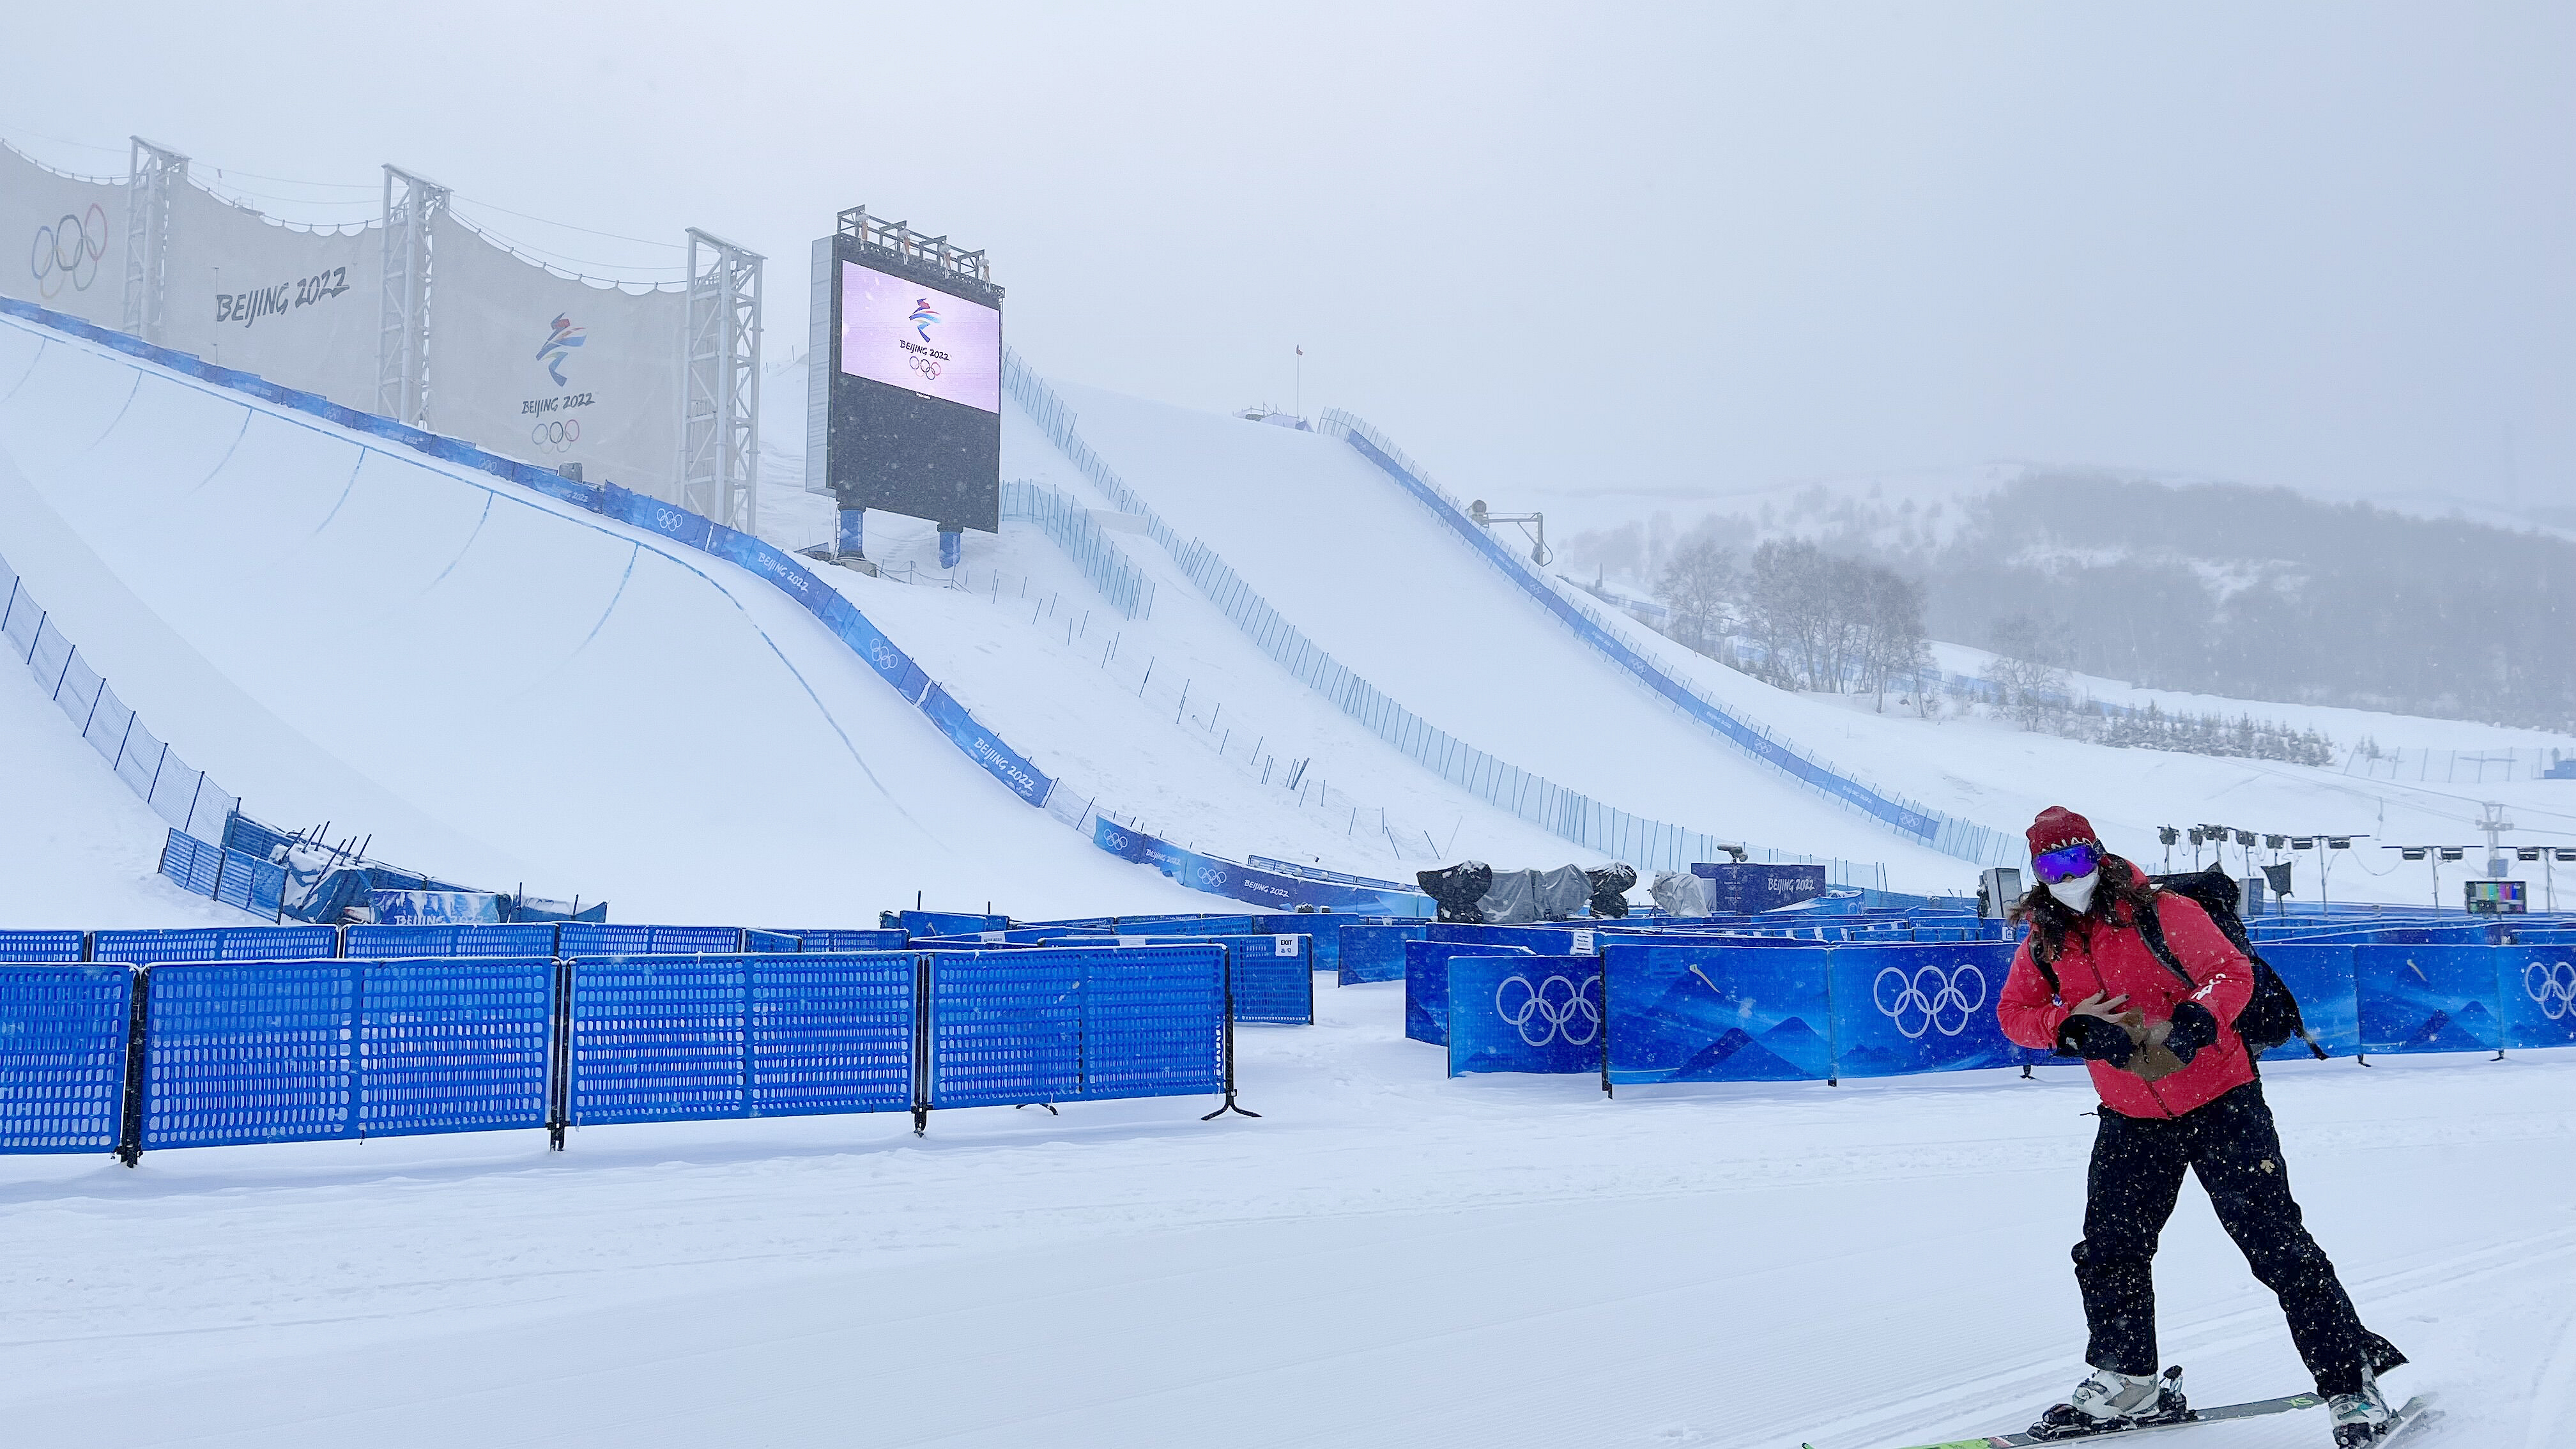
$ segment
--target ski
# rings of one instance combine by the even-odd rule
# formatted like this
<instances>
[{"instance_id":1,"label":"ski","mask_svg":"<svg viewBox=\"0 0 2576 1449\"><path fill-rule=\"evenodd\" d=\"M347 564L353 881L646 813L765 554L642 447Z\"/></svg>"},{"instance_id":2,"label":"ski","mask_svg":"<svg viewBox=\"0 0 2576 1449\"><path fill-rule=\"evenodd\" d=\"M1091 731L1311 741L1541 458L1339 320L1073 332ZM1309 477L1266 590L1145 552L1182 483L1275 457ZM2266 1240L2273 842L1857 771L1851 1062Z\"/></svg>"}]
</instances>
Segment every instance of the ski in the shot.
<instances>
[{"instance_id":1,"label":"ski","mask_svg":"<svg viewBox=\"0 0 2576 1449\"><path fill-rule=\"evenodd\" d=\"M2064 1443L2089 1443L2132 1437L2219 1421L2256 1418L2322 1406L2326 1399L2312 1392L2193 1410L2187 1418L2067 1438L2046 1438L2027 1432L1975 1437L1911 1446L1907 1449L2023 1449L2027 1446ZM2430 1399L2418 1394L2397 1410L2373 1444L2386 1445L2429 1416Z\"/></svg>"}]
</instances>

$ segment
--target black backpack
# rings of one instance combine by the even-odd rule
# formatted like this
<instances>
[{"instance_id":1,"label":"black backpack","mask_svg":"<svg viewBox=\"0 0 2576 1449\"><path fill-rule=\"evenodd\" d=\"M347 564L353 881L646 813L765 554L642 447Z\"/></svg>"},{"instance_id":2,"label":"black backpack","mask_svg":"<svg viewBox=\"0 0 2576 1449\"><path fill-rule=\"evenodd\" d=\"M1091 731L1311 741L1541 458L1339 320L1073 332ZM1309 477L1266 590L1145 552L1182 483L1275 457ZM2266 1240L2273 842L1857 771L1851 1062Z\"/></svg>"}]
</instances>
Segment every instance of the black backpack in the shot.
<instances>
[{"instance_id":1,"label":"black backpack","mask_svg":"<svg viewBox=\"0 0 2576 1449\"><path fill-rule=\"evenodd\" d=\"M2214 866L2198 872L2149 877L2151 884L2199 907L2253 966L2253 991L2233 1026L2255 1057L2297 1035L2317 1058L2326 1059L2327 1052L2306 1029L2296 1000L2272 966L2255 952L2237 911L2238 882ZM2186 985L2197 986L2166 943L2160 918L2150 911L2134 923L2151 952ZM2032 956L2054 993L2058 987L2055 971Z\"/></svg>"}]
</instances>

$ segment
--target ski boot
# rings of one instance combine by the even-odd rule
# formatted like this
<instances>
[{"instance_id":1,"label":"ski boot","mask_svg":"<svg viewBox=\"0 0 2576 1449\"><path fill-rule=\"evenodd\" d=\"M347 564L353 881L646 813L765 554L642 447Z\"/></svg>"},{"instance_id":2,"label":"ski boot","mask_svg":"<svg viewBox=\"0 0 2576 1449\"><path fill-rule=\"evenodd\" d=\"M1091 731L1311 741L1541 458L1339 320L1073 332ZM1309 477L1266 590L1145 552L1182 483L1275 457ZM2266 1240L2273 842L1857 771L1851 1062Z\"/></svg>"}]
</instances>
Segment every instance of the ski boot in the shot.
<instances>
[{"instance_id":1,"label":"ski boot","mask_svg":"<svg viewBox=\"0 0 2576 1449\"><path fill-rule=\"evenodd\" d=\"M2133 1376L2106 1369L2096 1369L2074 1389L2069 1401L2050 1407L2029 1431L2034 1439L2049 1441L2074 1439L2155 1425L2183 1422L2193 1417L2179 1386L2183 1370L2178 1366L2167 1369L2162 1378Z\"/></svg>"},{"instance_id":2,"label":"ski boot","mask_svg":"<svg viewBox=\"0 0 2576 1449\"><path fill-rule=\"evenodd\" d=\"M2366 1371L2362 1388L2357 1392L2330 1396L2328 1403L2336 1449L2363 1449L2380 1441L2390 1425L2392 1412L2373 1374Z\"/></svg>"}]
</instances>

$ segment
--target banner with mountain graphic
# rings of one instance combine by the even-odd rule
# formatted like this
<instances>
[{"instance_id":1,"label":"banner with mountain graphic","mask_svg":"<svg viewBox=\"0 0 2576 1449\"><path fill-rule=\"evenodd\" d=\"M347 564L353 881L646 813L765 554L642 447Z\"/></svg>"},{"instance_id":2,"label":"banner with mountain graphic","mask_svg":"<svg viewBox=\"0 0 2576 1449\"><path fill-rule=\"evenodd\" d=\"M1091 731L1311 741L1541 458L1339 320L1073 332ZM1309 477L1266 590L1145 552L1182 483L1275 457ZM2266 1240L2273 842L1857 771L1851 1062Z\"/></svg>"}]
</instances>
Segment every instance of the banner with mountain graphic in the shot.
<instances>
[{"instance_id":1,"label":"banner with mountain graphic","mask_svg":"<svg viewBox=\"0 0 2576 1449\"><path fill-rule=\"evenodd\" d=\"M1838 945L1830 948L1830 973L1835 1010L1831 1020L1840 1076L1867 1077L2019 1065L2047 1058L2015 1045L2002 1035L1995 1007L2016 948L2015 943L1949 943L1929 945Z\"/></svg>"},{"instance_id":2,"label":"banner with mountain graphic","mask_svg":"<svg viewBox=\"0 0 2576 1449\"><path fill-rule=\"evenodd\" d=\"M1825 948L1745 945L1656 946L1611 945L1603 955L1610 1038L1608 1076L1613 1083L1818 1080L1832 1076L1832 1049L1826 1033L1832 1016Z\"/></svg>"}]
</instances>

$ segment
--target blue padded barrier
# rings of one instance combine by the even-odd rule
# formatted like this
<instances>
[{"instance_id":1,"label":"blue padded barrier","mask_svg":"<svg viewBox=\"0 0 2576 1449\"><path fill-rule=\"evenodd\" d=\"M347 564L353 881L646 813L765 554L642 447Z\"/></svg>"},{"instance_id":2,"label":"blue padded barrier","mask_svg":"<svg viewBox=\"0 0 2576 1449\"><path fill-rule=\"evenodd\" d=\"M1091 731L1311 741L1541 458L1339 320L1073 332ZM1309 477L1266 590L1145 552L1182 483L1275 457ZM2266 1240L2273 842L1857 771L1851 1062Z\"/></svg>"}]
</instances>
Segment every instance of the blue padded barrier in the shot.
<instances>
[{"instance_id":1,"label":"blue padded barrier","mask_svg":"<svg viewBox=\"0 0 2576 1449\"><path fill-rule=\"evenodd\" d=\"M570 1122L587 1124L897 1110L911 1105L915 986L912 954L803 952L777 955L634 956L572 962Z\"/></svg>"},{"instance_id":2,"label":"blue padded barrier","mask_svg":"<svg viewBox=\"0 0 2576 1449\"><path fill-rule=\"evenodd\" d=\"M172 962L326 960L340 956L338 930L330 926L260 927L234 927L110 930L95 932L91 959L141 964Z\"/></svg>"},{"instance_id":3,"label":"blue padded barrier","mask_svg":"<svg viewBox=\"0 0 2576 1449\"><path fill-rule=\"evenodd\" d=\"M76 963L85 960L86 933L74 930L0 930L0 963Z\"/></svg>"},{"instance_id":4,"label":"blue padded barrier","mask_svg":"<svg viewBox=\"0 0 2576 1449\"><path fill-rule=\"evenodd\" d=\"M553 923L487 925L352 925L346 928L342 954L350 958L551 958L556 955L557 929Z\"/></svg>"},{"instance_id":5,"label":"blue padded barrier","mask_svg":"<svg viewBox=\"0 0 2576 1449\"><path fill-rule=\"evenodd\" d=\"M144 1149L341 1138L355 1135L358 1061L356 1022L360 967L345 961L161 964L150 969L142 1145Z\"/></svg>"},{"instance_id":6,"label":"blue padded barrier","mask_svg":"<svg viewBox=\"0 0 2576 1449\"><path fill-rule=\"evenodd\" d=\"M1082 948L930 953L928 1105L950 1107L1223 1092L1227 1033L1223 1007L1225 953L1214 944L1112 949Z\"/></svg>"},{"instance_id":7,"label":"blue padded barrier","mask_svg":"<svg viewBox=\"0 0 2576 1449\"><path fill-rule=\"evenodd\" d=\"M2353 945L2284 941L2256 943L2259 954L2272 966L2299 1005L2303 1023L2330 1055L2349 1056L2361 1050L2358 1010L2353 971ZM2295 1037L2262 1054L2267 1061L2310 1057L2306 1044Z\"/></svg>"},{"instance_id":8,"label":"blue padded barrier","mask_svg":"<svg viewBox=\"0 0 2576 1449\"><path fill-rule=\"evenodd\" d=\"M1337 971L1337 984L1345 986L1368 982L1403 980L1405 972L1404 957L1405 942L1425 940L1429 924L1417 921L1400 924L1368 924L1346 923L1339 928L1340 956Z\"/></svg>"},{"instance_id":9,"label":"blue padded barrier","mask_svg":"<svg viewBox=\"0 0 2576 1449\"><path fill-rule=\"evenodd\" d=\"M2503 1045L2513 1049L2576 1045L2576 945L2562 941L2528 943L2492 948L2498 958L2499 991L2504 1025Z\"/></svg>"},{"instance_id":10,"label":"blue padded barrier","mask_svg":"<svg viewBox=\"0 0 2576 1449\"><path fill-rule=\"evenodd\" d=\"M1007 916L984 914L920 910L904 910L880 915L892 917L883 923L889 927L899 927L914 937L970 935L991 930L1008 931L1013 924Z\"/></svg>"},{"instance_id":11,"label":"blue padded barrier","mask_svg":"<svg viewBox=\"0 0 2576 1449\"><path fill-rule=\"evenodd\" d=\"M560 925L556 952L565 958L622 955L739 954L743 951L741 927L620 924L567 922Z\"/></svg>"},{"instance_id":12,"label":"blue padded barrier","mask_svg":"<svg viewBox=\"0 0 2576 1449\"><path fill-rule=\"evenodd\" d=\"M1609 1021L1608 1078L1613 1083L1755 1080L1822 1080L1833 1075L1828 951L1816 948L1770 949L1733 944L1667 946L1615 943L1603 953L1605 1010Z\"/></svg>"},{"instance_id":13,"label":"blue padded barrier","mask_svg":"<svg viewBox=\"0 0 2576 1449\"><path fill-rule=\"evenodd\" d=\"M409 1135L537 1127L546 1125L550 1028L554 965L549 957L510 959L458 955L431 959L365 962L360 968L358 1135Z\"/></svg>"},{"instance_id":14,"label":"blue padded barrier","mask_svg":"<svg viewBox=\"0 0 2576 1449\"><path fill-rule=\"evenodd\" d=\"M13 964L0 967L0 1153L102 1152L116 1146L120 1135L134 972L125 966Z\"/></svg>"},{"instance_id":15,"label":"blue padded barrier","mask_svg":"<svg viewBox=\"0 0 2576 1449\"><path fill-rule=\"evenodd\" d=\"M1451 956L1447 963L1447 1074L1453 1077L1468 1073L1501 1072L1565 1074L1601 1072L1604 1064L1603 961L1599 956Z\"/></svg>"},{"instance_id":16,"label":"blue padded barrier","mask_svg":"<svg viewBox=\"0 0 2576 1449\"><path fill-rule=\"evenodd\" d=\"M2018 946L2004 943L1845 945L1829 948L1832 1054L1840 1077L1872 1077L2031 1064L2048 1058L2018 1046L2003 1035L1995 1008Z\"/></svg>"},{"instance_id":17,"label":"blue padded barrier","mask_svg":"<svg viewBox=\"0 0 2576 1449\"><path fill-rule=\"evenodd\" d=\"M2362 945L2354 948L2354 972L2361 1047L2368 1052L2430 1052L2498 1049L2502 1045L2497 950L2484 945Z\"/></svg>"},{"instance_id":18,"label":"blue padded barrier","mask_svg":"<svg viewBox=\"0 0 2576 1449\"><path fill-rule=\"evenodd\" d=\"M1528 946L1430 939L1404 942L1405 1031L1408 1038L1445 1046L1448 1015L1448 958L1457 955L1500 955L1523 956L1540 954Z\"/></svg>"}]
</instances>

